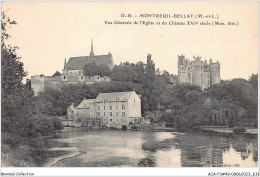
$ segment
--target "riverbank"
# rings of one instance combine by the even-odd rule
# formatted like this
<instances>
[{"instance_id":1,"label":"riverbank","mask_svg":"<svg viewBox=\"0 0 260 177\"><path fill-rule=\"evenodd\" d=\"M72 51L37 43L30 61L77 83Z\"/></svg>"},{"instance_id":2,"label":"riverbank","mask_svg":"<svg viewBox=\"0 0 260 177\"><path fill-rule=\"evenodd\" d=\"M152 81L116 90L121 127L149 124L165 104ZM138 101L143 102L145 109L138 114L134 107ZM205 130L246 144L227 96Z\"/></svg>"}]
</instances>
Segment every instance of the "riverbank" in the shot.
<instances>
[{"instance_id":1,"label":"riverbank","mask_svg":"<svg viewBox=\"0 0 260 177\"><path fill-rule=\"evenodd\" d=\"M69 147L65 148L52 148L47 150L50 151L63 151L67 154L59 156L54 158L52 158L47 162L44 164L42 165L45 167L50 167L55 166L55 164L59 162L59 161L64 159L73 157L81 154L78 149L77 147Z\"/></svg>"},{"instance_id":2,"label":"riverbank","mask_svg":"<svg viewBox=\"0 0 260 177\"><path fill-rule=\"evenodd\" d=\"M213 132L219 133L230 134L238 134L233 132L233 128L229 128L228 126L201 126L197 128L202 131ZM248 128L246 128L246 132L241 133L244 134L258 135L258 129Z\"/></svg>"}]
</instances>

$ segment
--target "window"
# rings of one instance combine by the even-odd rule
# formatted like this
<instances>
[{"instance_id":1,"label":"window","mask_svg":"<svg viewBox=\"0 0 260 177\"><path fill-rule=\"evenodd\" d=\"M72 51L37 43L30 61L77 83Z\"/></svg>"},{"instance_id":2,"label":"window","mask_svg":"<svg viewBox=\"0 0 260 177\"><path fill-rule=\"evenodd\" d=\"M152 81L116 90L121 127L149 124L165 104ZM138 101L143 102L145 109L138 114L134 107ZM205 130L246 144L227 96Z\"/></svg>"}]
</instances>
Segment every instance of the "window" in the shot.
<instances>
[{"instance_id":1,"label":"window","mask_svg":"<svg viewBox=\"0 0 260 177\"><path fill-rule=\"evenodd\" d=\"M99 79L99 77L96 78Z\"/></svg>"},{"instance_id":2,"label":"window","mask_svg":"<svg viewBox=\"0 0 260 177\"><path fill-rule=\"evenodd\" d=\"M117 111L116 114L117 117L119 115Z\"/></svg>"},{"instance_id":3,"label":"window","mask_svg":"<svg viewBox=\"0 0 260 177\"><path fill-rule=\"evenodd\" d=\"M125 109L125 105L122 105L122 109Z\"/></svg>"},{"instance_id":4,"label":"window","mask_svg":"<svg viewBox=\"0 0 260 177\"><path fill-rule=\"evenodd\" d=\"M119 121L117 118L117 123Z\"/></svg>"},{"instance_id":5,"label":"window","mask_svg":"<svg viewBox=\"0 0 260 177\"><path fill-rule=\"evenodd\" d=\"M135 98L134 101L135 103Z\"/></svg>"},{"instance_id":6,"label":"window","mask_svg":"<svg viewBox=\"0 0 260 177\"><path fill-rule=\"evenodd\" d=\"M203 73L201 73L201 77L203 77Z\"/></svg>"},{"instance_id":7,"label":"window","mask_svg":"<svg viewBox=\"0 0 260 177\"><path fill-rule=\"evenodd\" d=\"M125 112L122 112L122 116L125 116Z\"/></svg>"},{"instance_id":8,"label":"window","mask_svg":"<svg viewBox=\"0 0 260 177\"><path fill-rule=\"evenodd\" d=\"M98 106L97 110L100 110L100 106Z\"/></svg>"},{"instance_id":9,"label":"window","mask_svg":"<svg viewBox=\"0 0 260 177\"><path fill-rule=\"evenodd\" d=\"M104 106L104 111L106 108L106 106Z\"/></svg>"},{"instance_id":10,"label":"window","mask_svg":"<svg viewBox=\"0 0 260 177\"><path fill-rule=\"evenodd\" d=\"M81 79L83 79L83 76L81 76Z\"/></svg>"},{"instance_id":11,"label":"window","mask_svg":"<svg viewBox=\"0 0 260 177\"><path fill-rule=\"evenodd\" d=\"M109 109L112 110L112 106L109 106Z\"/></svg>"},{"instance_id":12,"label":"window","mask_svg":"<svg viewBox=\"0 0 260 177\"><path fill-rule=\"evenodd\" d=\"M70 71L69 76L73 76L73 73L71 72Z\"/></svg>"},{"instance_id":13,"label":"window","mask_svg":"<svg viewBox=\"0 0 260 177\"><path fill-rule=\"evenodd\" d=\"M209 82L208 80L208 84L209 86Z\"/></svg>"},{"instance_id":14,"label":"window","mask_svg":"<svg viewBox=\"0 0 260 177\"><path fill-rule=\"evenodd\" d=\"M114 121L112 120L114 119L110 119L110 122Z\"/></svg>"},{"instance_id":15,"label":"window","mask_svg":"<svg viewBox=\"0 0 260 177\"><path fill-rule=\"evenodd\" d=\"M90 80L90 77L89 78Z\"/></svg>"},{"instance_id":16,"label":"window","mask_svg":"<svg viewBox=\"0 0 260 177\"><path fill-rule=\"evenodd\" d=\"M111 115L109 116L112 116L112 112L108 113Z\"/></svg>"},{"instance_id":17,"label":"window","mask_svg":"<svg viewBox=\"0 0 260 177\"><path fill-rule=\"evenodd\" d=\"M116 109L118 109L118 106L116 106Z\"/></svg>"},{"instance_id":18,"label":"window","mask_svg":"<svg viewBox=\"0 0 260 177\"><path fill-rule=\"evenodd\" d=\"M106 112L104 112L104 116L106 116Z\"/></svg>"},{"instance_id":19,"label":"window","mask_svg":"<svg viewBox=\"0 0 260 177\"><path fill-rule=\"evenodd\" d=\"M100 112L97 112L97 116L100 116Z\"/></svg>"}]
</instances>

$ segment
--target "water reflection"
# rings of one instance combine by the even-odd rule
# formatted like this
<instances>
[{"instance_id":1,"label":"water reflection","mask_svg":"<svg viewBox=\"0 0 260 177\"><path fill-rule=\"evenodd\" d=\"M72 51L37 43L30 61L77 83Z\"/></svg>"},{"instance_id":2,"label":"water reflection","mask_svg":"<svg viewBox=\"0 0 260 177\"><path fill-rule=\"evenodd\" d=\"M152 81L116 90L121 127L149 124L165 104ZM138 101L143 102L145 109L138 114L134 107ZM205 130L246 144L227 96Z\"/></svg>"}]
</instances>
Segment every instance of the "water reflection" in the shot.
<instances>
[{"instance_id":1,"label":"water reflection","mask_svg":"<svg viewBox=\"0 0 260 177\"><path fill-rule=\"evenodd\" d=\"M70 147L77 147L81 153L80 155L65 159L59 161L55 166L80 167L97 167L101 166L106 167L113 166L166 167L209 167L220 166L233 167L237 166L244 167L256 167L258 162L257 161L258 150L257 143L257 137L249 137L245 135L229 136L222 136L197 132L183 134L179 133L164 132L134 131L106 130L100 131L72 131L59 134L56 140Z\"/></svg>"}]
</instances>

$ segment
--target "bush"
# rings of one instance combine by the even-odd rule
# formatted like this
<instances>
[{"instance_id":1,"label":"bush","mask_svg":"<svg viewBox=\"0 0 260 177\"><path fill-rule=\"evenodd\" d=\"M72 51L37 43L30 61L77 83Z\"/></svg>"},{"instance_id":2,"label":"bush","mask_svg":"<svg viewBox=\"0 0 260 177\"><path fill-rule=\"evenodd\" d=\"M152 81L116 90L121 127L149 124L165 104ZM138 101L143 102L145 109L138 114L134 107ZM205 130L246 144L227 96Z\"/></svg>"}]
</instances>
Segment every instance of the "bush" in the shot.
<instances>
[{"instance_id":1,"label":"bush","mask_svg":"<svg viewBox=\"0 0 260 177\"><path fill-rule=\"evenodd\" d=\"M16 148L18 146L23 143L22 137L21 137L18 135L10 133L11 134L5 133L3 133L1 137L2 141L3 144L7 144L8 145L12 148Z\"/></svg>"},{"instance_id":2,"label":"bush","mask_svg":"<svg viewBox=\"0 0 260 177\"><path fill-rule=\"evenodd\" d=\"M244 127L240 126L237 126L233 128L233 132L236 133L241 133L246 132L246 129Z\"/></svg>"},{"instance_id":3,"label":"bush","mask_svg":"<svg viewBox=\"0 0 260 177\"><path fill-rule=\"evenodd\" d=\"M52 118L54 129L57 130L62 130L63 128L61 119L57 118L58 117L54 117Z\"/></svg>"}]
</instances>

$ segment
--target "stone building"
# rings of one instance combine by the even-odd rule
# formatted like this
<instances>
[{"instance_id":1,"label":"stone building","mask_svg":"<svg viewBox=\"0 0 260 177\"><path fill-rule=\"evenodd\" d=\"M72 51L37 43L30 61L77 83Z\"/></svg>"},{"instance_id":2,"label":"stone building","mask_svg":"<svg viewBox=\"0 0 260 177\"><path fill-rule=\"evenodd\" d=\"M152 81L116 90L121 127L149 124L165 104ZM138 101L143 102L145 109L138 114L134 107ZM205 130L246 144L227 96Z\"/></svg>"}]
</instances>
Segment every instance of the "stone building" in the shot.
<instances>
[{"instance_id":1,"label":"stone building","mask_svg":"<svg viewBox=\"0 0 260 177\"><path fill-rule=\"evenodd\" d=\"M194 59L192 62L183 55L180 56L178 56L178 83L187 83L194 84L199 86L204 90L211 86L215 84L220 83L220 63L216 62L217 63L212 63L212 59L209 60L209 64L208 65L207 60L202 61L200 57L193 57Z\"/></svg>"},{"instance_id":2,"label":"stone building","mask_svg":"<svg viewBox=\"0 0 260 177\"><path fill-rule=\"evenodd\" d=\"M99 126L106 127L122 128L123 126L130 127L135 124L142 122L141 111L141 100L139 95L137 95L135 91L130 91L128 92L123 92L101 93L99 94L96 99L84 99L77 107L71 106L67 109L67 119L77 118L81 120L81 122L86 122L81 124L87 124L91 123L91 127L94 124L93 121L98 122Z\"/></svg>"},{"instance_id":3,"label":"stone building","mask_svg":"<svg viewBox=\"0 0 260 177\"><path fill-rule=\"evenodd\" d=\"M111 82L110 77L106 76L101 77L100 75L90 76L85 76L83 72L84 65L95 62L96 65L103 65L108 66L111 70L114 66L114 64L112 55L109 51L108 55L94 55L93 48L93 41L92 39L91 46L91 51L89 56L71 57L67 63L65 58L64 68L61 75L59 76L48 76L40 75L32 76L31 79L31 87L34 92L35 96L37 96L40 92L44 92L48 89L53 89L57 90L61 88L62 86L70 84L92 84L98 82Z\"/></svg>"},{"instance_id":4,"label":"stone building","mask_svg":"<svg viewBox=\"0 0 260 177\"><path fill-rule=\"evenodd\" d=\"M93 48L93 41L92 39L91 46L91 51L89 56L71 57L66 63L66 58L64 64L64 68L62 72L61 79L62 82L77 82L75 83L82 82L95 82L106 81L110 81L110 79L108 76L102 77L98 76L85 76L83 72L83 69L86 64L89 64L95 62L96 65L102 65L107 66L111 69L113 69L114 65L112 54L109 51L108 55L94 55Z\"/></svg>"}]
</instances>

